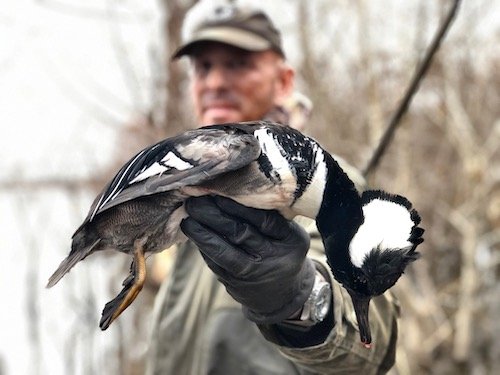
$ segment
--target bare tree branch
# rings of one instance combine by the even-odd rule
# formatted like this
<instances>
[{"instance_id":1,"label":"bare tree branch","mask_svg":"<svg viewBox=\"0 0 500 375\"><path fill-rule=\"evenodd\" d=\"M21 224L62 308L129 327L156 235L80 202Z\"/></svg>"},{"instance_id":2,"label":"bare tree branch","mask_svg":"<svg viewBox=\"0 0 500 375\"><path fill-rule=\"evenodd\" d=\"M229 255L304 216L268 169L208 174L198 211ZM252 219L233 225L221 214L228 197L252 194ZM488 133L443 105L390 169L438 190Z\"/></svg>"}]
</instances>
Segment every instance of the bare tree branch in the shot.
<instances>
[{"instance_id":1,"label":"bare tree branch","mask_svg":"<svg viewBox=\"0 0 500 375\"><path fill-rule=\"evenodd\" d=\"M117 11L111 14L104 8L94 7L87 5L81 5L82 3L74 4L65 1L49 0L38 0L37 2L39 5L57 12L72 16L107 20L111 17L113 20L123 22L141 22L150 17L146 14L142 14L136 10L132 12Z\"/></svg>"},{"instance_id":2,"label":"bare tree branch","mask_svg":"<svg viewBox=\"0 0 500 375\"><path fill-rule=\"evenodd\" d=\"M115 22L111 19L108 23L112 42L112 46L115 53L116 59L121 71L124 83L128 86L131 99L134 107L142 111L144 105L144 101L141 92L141 87L140 82L129 54L123 36L120 24ZM116 1L114 1L108 5L108 13L110 16L117 13L117 6Z\"/></svg>"},{"instance_id":3,"label":"bare tree branch","mask_svg":"<svg viewBox=\"0 0 500 375\"><path fill-rule=\"evenodd\" d=\"M449 12L438 30L421 63L418 67L400 104L393 115L386 130L373 154L362 173L365 177L369 177L374 171L378 165L383 155L390 143L397 127L400 125L401 119L406 112L413 97L432 62L433 57L439 48L440 44L444 37L457 13L460 2L460 0L454 0Z\"/></svg>"},{"instance_id":4,"label":"bare tree branch","mask_svg":"<svg viewBox=\"0 0 500 375\"><path fill-rule=\"evenodd\" d=\"M188 11L198 0L188 0L179 2L162 0L161 3L166 15L164 22L164 31L167 37L165 41L165 50L167 78L166 89L167 100L165 110L165 122L162 127L166 134L174 134L186 129L185 118L185 114L182 110L183 106L179 105L182 95L183 83L186 77L179 63L173 65L170 60L176 48L180 46L182 27L182 22Z\"/></svg>"},{"instance_id":5,"label":"bare tree branch","mask_svg":"<svg viewBox=\"0 0 500 375\"><path fill-rule=\"evenodd\" d=\"M16 179L0 181L0 190L5 190L9 191L16 190L36 190L59 189L69 191L73 191L93 189L101 187L106 183L105 179L98 177L94 177L83 179L49 178L47 178L28 180L16 180Z\"/></svg>"},{"instance_id":6,"label":"bare tree branch","mask_svg":"<svg viewBox=\"0 0 500 375\"><path fill-rule=\"evenodd\" d=\"M37 249L37 244L36 231L32 229L33 225L30 219L30 209L25 197L16 200L16 207L18 214L19 225L28 228L23 237L22 237L29 252L27 259L26 282L26 287L25 291L26 297L25 307L27 324L32 356L32 365L31 370L35 375L44 373L43 369L42 352L41 328L40 319L40 299L38 291L39 285L39 252Z\"/></svg>"}]
</instances>

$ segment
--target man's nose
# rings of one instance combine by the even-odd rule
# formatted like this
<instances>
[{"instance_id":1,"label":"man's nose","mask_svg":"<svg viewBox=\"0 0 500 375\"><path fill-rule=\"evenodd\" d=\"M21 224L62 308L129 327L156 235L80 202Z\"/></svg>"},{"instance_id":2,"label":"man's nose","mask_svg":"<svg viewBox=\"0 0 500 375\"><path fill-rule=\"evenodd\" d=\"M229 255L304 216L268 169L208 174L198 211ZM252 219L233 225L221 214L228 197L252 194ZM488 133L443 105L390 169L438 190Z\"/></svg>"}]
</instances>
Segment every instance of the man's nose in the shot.
<instances>
[{"instance_id":1,"label":"man's nose","mask_svg":"<svg viewBox=\"0 0 500 375\"><path fill-rule=\"evenodd\" d=\"M207 88L212 89L217 89L226 88L228 85L228 76L226 71L221 67L213 67L206 76L205 80L205 84Z\"/></svg>"}]
</instances>

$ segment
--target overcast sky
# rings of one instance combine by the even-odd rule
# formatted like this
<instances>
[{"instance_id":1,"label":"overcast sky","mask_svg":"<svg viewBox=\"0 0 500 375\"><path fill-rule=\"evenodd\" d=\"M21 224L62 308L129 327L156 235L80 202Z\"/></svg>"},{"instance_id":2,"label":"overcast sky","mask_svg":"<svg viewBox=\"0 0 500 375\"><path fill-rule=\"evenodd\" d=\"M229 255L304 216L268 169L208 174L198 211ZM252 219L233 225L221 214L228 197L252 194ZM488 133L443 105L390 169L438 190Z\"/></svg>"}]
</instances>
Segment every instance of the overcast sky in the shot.
<instances>
[{"instance_id":1,"label":"overcast sky","mask_svg":"<svg viewBox=\"0 0 500 375\"><path fill-rule=\"evenodd\" d=\"M0 117L2 133L0 140L0 180L85 176L106 165L113 153L116 131L127 121L149 105L148 85L150 70L149 53L158 41L159 12L155 1L115 1L19 1L1 1L0 12ZM74 313L66 305L64 287L47 291L43 288L47 278L68 250L72 233L81 218L74 218L74 209L82 200L82 217L92 197L84 194L75 202L69 201L66 194L55 191L43 192L0 192L0 291L3 299L0 314L0 374L34 374L34 355L29 346L28 335L26 290L30 260L37 263L36 283L43 346L41 374L63 374L63 335L73 323ZM123 44L140 88L133 96L123 77L123 51L116 47Z\"/></svg>"}]
</instances>

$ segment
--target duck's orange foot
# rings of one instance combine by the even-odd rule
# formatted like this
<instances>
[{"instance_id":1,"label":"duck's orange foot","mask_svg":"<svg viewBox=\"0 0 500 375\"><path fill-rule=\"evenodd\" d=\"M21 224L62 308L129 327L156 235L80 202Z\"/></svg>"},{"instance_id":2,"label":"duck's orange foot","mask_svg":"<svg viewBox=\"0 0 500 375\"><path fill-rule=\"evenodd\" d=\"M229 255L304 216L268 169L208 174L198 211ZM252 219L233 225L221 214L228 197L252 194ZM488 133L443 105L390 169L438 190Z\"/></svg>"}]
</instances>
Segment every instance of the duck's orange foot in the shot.
<instances>
[{"instance_id":1,"label":"duck's orange foot","mask_svg":"<svg viewBox=\"0 0 500 375\"><path fill-rule=\"evenodd\" d=\"M143 244L143 240L136 240L134 247L134 258L131 266L130 275L124 280L123 285L124 287L116 297L105 305L99 325L102 330L106 330L113 321L133 302L141 290L145 282L146 270Z\"/></svg>"}]
</instances>

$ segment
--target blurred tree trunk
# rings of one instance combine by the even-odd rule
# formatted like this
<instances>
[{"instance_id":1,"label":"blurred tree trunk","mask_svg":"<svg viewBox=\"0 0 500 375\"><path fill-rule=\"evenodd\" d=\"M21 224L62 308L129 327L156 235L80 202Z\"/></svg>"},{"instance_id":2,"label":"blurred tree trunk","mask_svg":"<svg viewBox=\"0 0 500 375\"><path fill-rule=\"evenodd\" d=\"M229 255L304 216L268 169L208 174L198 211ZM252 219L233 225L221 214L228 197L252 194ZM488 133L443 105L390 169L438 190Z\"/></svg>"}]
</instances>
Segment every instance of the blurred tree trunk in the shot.
<instances>
[{"instance_id":1,"label":"blurred tree trunk","mask_svg":"<svg viewBox=\"0 0 500 375\"><path fill-rule=\"evenodd\" d=\"M322 104L329 101L324 96L329 94L324 90L323 83L318 73L318 62L315 56L312 42L311 19L310 12L311 4L305 1L297 1L297 19L299 20L297 29L298 35L298 45L301 52L301 58L297 70L299 77L303 80L305 88L305 94L309 96L315 107L315 113L323 113ZM314 133L314 129L307 129L309 131Z\"/></svg>"},{"instance_id":2,"label":"blurred tree trunk","mask_svg":"<svg viewBox=\"0 0 500 375\"><path fill-rule=\"evenodd\" d=\"M182 28L182 24L187 12L198 0L179 0L175 1L169 0L161 0L161 6L163 7L165 16L164 23L164 34L165 38L164 51L164 59L166 75L166 81L165 85L166 95L166 103L164 103L164 115L163 120L160 126L163 136L170 136L186 129L187 125L187 119L185 107L189 105L185 100L183 93L183 89L186 78L186 74L179 63L172 63L171 56L181 44Z\"/></svg>"},{"instance_id":3,"label":"blurred tree trunk","mask_svg":"<svg viewBox=\"0 0 500 375\"><path fill-rule=\"evenodd\" d=\"M361 77L363 77L361 84L364 88L364 101L367 106L367 123L368 139L370 144L376 144L380 139L385 128L385 120L382 111L378 85L379 79L374 71L375 61L372 51L371 31L370 29L372 17L370 13L370 4L372 3L365 0L357 0L354 4L356 8L359 19L358 24L358 49L359 47Z\"/></svg>"},{"instance_id":4,"label":"blurred tree trunk","mask_svg":"<svg viewBox=\"0 0 500 375\"><path fill-rule=\"evenodd\" d=\"M313 119L313 125L306 130L314 136L322 136L325 144L332 143L324 137L329 138L332 134L332 129L335 125L329 116L336 111L332 107L332 90L330 77L327 78L331 66L329 61L322 61L315 45L314 36L314 28L316 20L312 21L313 17L311 14L315 6L320 7L324 3L317 4L315 2L297 1L297 30L298 48L300 51L300 61L297 67L297 78L303 82L304 92L311 99L314 104Z\"/></svg>"}]
</instances>

